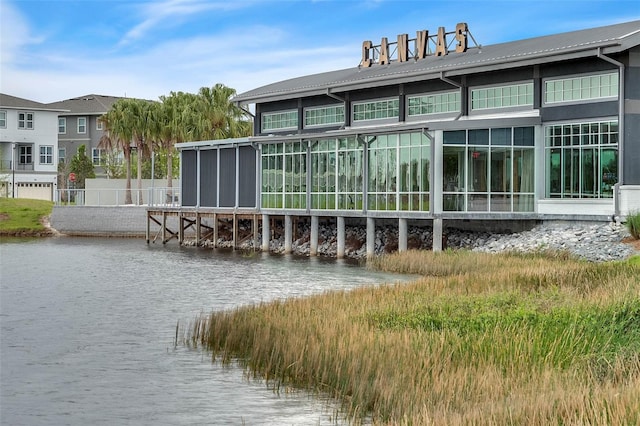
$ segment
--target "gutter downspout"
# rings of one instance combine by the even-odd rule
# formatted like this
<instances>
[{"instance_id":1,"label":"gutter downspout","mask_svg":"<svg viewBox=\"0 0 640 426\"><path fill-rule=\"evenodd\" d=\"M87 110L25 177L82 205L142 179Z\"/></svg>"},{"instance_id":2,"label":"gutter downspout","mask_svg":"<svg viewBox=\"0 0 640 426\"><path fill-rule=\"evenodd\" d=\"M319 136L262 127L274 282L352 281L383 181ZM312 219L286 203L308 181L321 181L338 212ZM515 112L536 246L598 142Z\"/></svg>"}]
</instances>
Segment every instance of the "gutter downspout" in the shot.
<instances>
[{"instance_id":1,"label":"gutter downspout","mask_svg":"<svg viewBox=\"0 0 640 426\"><path fill-rule=\"evenodd\" d=\"M460 84L450 79L444 75L444 71L440 72L440 80L453 86L457 87L462 91L464 87ZM454 119L454 121L457 121L463 114L462 108L463 106L461 102L461 109L458 114ZM461 96L462 98L462 94L461 92Z\"/></svg>"},{"instance_id":2,"label":"gutter downspout","mask_svg":"<svg viewBox=\"0 0 640 426\"><path fill-rule=\"evenodd\" d=\"M618 191L620 185L624 180L624 164L623 160L624 156L624 136L625 128L624 124L625 108L625 100L624 96L625 90L625 68L624 64L607 56L602 53L602 48L598 46L597 53L597 57L614 65L619 68L619 76L620 80L619 85L619 117L618 130L619 134L618 138L619 142L618 153L619 158L618 163L618 181L614 186L614 220L620 215L620 211Z\"/></svg>"}]
</instances>

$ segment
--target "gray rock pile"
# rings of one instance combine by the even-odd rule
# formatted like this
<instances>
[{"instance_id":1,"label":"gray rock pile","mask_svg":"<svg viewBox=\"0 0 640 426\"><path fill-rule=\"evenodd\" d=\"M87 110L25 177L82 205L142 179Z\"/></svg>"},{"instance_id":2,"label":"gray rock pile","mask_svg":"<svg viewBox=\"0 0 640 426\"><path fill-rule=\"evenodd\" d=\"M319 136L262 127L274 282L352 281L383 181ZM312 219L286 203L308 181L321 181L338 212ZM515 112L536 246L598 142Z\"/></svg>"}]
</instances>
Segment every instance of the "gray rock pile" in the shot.
<instances>
[{"instance_id":1,"label":"gray rock pile","mask_svg":"<svg viewBox=\"0 0 640 426\"><path fill-rule=\"evenodd\" d=\"M466 249L481 252L528 252L546 250L562 250L589 261L598 262L625 259L635 253L634 247L622 242L629 234L624 226L616 223L575 223L557 222L539 225L528 231L506 234L470 231L449 228L444 230L443 247L451 249ZM345 253L347 257L358 259L366 257L366 226L346 226ZM398 230L396 226L376 226L374 250L376 255L398 251ZM320 225L319 229L318 256L336 257L337 249L337 231L335 225ZM408 227L408 249L418 249L431 250L433 233L431 227ZM310 228L308 224L301 223L298 227L292 246L293 254L310 255ZM276 253L284 253L284 233L282 229L276 229L274 233L278 236L270 241L270 251ZM248 250L255 248L253 238L248 238L239 247ZM232 247L232 242L223 237L218 240L217 247ZM213 247L213 243L209 241L202 245Z\"/></svg>"}]
</instances>

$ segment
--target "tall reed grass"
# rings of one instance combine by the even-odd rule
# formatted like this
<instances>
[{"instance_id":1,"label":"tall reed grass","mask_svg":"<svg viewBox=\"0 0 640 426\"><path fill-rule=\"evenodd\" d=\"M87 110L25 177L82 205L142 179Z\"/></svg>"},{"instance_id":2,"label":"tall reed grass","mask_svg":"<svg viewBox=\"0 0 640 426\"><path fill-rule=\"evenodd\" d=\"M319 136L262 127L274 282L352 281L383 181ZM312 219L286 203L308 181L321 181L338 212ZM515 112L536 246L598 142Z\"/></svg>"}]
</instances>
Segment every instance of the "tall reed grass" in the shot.
<instances>
[{"instance_id":1,"label":"tall reed grass","mask_svg":"<svg viewBox=\"0 0 640 426\"><path fill-rule=\"evenodd\" d=\"M293 386L325 393L342 399L345 418L356 424L369 415L374 424L640 424L640 266L620 263L591 264L574 260L565 254L497 255L461 252L407 252L374 259L370 267L423 275L411 284L382 285L232 309L196 318L185 337L187 344L205 347L215 359L225 363L237 362L253 375L264 377L272 387Z\"/></svg>"}]
</instances>

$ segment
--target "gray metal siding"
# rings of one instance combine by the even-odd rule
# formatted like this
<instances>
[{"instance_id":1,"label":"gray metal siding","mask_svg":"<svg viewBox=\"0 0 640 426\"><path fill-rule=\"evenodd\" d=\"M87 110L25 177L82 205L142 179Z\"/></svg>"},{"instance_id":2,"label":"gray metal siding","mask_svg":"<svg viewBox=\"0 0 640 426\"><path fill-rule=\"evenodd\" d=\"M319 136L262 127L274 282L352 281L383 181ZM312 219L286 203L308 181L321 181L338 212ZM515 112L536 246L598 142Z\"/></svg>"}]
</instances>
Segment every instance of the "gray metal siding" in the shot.
<instances>
[{"instance_id":1,"label":"gray metal siding","mask_svg":"<svg viewBox=\"0 0 640 426\"><path fill-rule=\"evenodd\" d=\"M183 206L196 206L197 202L197 151L193 150L182 150L182 167L181 186L182 184L181 192L182 196L181 198Z\"/></svg>"},{"instance_id":2,"label":"gray metal siding","mask_svg":"<svg viewBox=\"0 0 640 426\"><path fill-rule=\"evenodd\" d=\"M256 152L254 148L250 146L243 146L239 148L239 182L238 207L255 207L256 201Z\"/></svg>"},{"instance_id":3,"label":"gray metal siding","mask_svg":"<svg viewBox=\"0 0 640 426\"><path fill-rule=\"evenodd\" d=\"M220 182L219 207L235 207L236 175L236 148L225 148L220 150L220 171L219 176Z\"/></svg>"},{"instance_id":4,"label":"gray metal siding","mask_svg":"<svg viewBox=\"0 0 640 426\"><path fill-rule=\"evenodd\" d=\"M640 185L640 114L625 114L625 130L623 168L624 166L623 176L624 182L621 184L628 185Z\"/></svg>"},{"instance_id":5,"label":"gray metal siding","mask_svg":"<svg viewBox=\"0 0 640 426\"><path fill-rule=\"evenodd\" d=\"M201 150L200 153L200 206L207 207L217 207L217 150Z\"/></svg>"},{"instance_id":6,"label":"gray metal siding","mask_svg":"<svg viewBox=\"0 0 640 426\"><path fill-rule=\"evenodd\" d=\"M570 120L579 120L614 116L618 116L619 112L618 101L610 101L608 102L600 102L577 104L549 107L543 107L541 110L542 122Z\"/></svg>"}]
</instances>

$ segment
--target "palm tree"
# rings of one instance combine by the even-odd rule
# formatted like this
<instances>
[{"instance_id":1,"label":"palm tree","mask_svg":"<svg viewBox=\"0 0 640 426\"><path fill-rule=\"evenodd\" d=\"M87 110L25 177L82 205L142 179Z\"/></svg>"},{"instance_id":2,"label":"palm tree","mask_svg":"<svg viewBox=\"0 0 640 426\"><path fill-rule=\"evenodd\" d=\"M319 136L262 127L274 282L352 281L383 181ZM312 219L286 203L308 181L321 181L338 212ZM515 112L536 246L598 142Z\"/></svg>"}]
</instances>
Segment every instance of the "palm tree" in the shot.
<instances>
[{"instance_id":1,"label":"palm tree","mask_svg":"<svg viewBox=\"0 0 640 426\"><path fill-rule=\"evenodd\" d=\"M133 138L133 131L129 117L130 112L128 107L130 99L125 98L117 100L108 112L100 117L105 129L104 135L102 136L98 148L111 150L115 149L123 151L126 167L126 181L125 204L132 204L131 189L131 142Z\"/></svg>"},{"instance_id":2,"label":"palm tree","mask_svg":"<svg viewBox=\"0 0 640 426\"><path fill-rule=\"evenodd\" d=\"M230 100L237 94L235 90L219 83L211 88L207 87L203 87L199 90L197 104L196 102L197 120L194 124L194 140L220 139L242 137L251 135L252 128L251 123L248 119L248 113Z\"/></svg>"}]
</instances>

